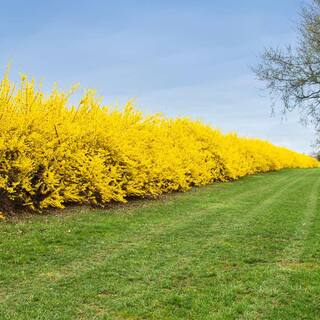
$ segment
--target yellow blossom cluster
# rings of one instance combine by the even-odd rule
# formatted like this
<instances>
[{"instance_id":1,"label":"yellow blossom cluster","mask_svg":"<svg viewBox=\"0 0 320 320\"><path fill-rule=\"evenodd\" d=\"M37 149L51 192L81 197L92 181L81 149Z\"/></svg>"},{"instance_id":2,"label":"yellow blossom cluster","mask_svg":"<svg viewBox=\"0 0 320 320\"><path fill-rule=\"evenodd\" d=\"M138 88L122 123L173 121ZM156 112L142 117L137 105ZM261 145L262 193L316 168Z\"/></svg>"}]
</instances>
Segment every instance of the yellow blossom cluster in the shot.
<instances>
[{"instance_id":1,"label":"yellow blossom cluster","mask_svg":"<svg viewBox=\"0 0 320 320\"><path fill-rule=\"evenodd\" d=\"M256 173L295 167L315 167L319 165L315 159L257 139L240 138L235 134L224 134L200 122L184 118L168 119L160 115L144 116L132 106L132 102L128 102L123 110L113 109L103 105L92 90L86 92L77 106L70 106L69 99L73 89L69 92L62 92L55 88L47 95L35 86L34 82L23 75L17 88L9 79L6 73L0 85L0 204L9 203L14 206L38 210L50 207L63 207L67 204L75 203L80 204L105 205L111 201L124 202L133 197L156 196L165 192L187 190L191 187L207 184L217 181L225 181Z\"/></svg>"}]
</instances>

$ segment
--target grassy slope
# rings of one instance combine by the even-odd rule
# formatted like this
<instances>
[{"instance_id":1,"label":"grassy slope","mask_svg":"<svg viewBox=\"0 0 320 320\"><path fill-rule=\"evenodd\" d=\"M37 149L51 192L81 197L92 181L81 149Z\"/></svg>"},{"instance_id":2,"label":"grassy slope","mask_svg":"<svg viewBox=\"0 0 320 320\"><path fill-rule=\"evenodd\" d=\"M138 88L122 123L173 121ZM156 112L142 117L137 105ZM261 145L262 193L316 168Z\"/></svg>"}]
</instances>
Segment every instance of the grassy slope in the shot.
<instances>
[{"instance_id":1,"label":"grassy slope","mask_svg":"<svg viewBox=\"0 0 320 320\"><path fill-rule=\"evenodd\" d=\"M233 183L217 184L168 197L167 201L142 202L138 208L116 209L108 212L101 210L83 210L65 216L35 217L17 222L0 224L0 319L216 319L318 319L320 314L320 213L319 208L320 186L320 169L290 170L248 177Z\"/></svg>"}]
</instances>

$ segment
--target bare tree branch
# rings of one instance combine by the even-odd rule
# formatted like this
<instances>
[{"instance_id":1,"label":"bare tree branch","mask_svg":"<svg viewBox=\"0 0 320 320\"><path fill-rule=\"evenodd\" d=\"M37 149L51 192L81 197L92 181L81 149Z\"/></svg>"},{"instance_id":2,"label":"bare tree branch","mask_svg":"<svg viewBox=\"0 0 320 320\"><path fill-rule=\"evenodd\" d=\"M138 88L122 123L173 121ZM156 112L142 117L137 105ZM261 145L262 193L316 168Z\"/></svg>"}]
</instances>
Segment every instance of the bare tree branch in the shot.
<instances>
[{"instance_id":1,"label":"bare tree branch","mask_svg":"<svg viewBox=\"0 0 320 320\"><path fill-rule=\"evenodd\" d=\"M293 48L289 46L284 49L276 48L270 48L265 50L261 57L261 62L253 69L259 79L264 81L266 87L273 99L280 98L282 105L281 111L284 113L297 109L301 110L301 116L302 120L313 123L320 133L320 0L313 0L313 3L302 8L300 13L299 36L297 46Z\"/></svg>"}]
</instances>

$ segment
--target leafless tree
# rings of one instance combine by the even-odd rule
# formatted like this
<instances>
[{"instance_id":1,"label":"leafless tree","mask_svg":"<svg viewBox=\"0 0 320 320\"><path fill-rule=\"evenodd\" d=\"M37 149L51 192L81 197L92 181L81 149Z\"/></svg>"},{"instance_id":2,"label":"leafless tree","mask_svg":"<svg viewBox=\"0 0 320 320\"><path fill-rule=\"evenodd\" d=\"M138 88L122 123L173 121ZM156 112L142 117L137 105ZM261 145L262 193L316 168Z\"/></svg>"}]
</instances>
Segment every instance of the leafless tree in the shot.
<instances>
[{"instance_id":1,"label":"leafless tree","mask_svg":"<svg viewBox=\"0 0 320 320\"><path fill-rule=\"evenodd\" d=\"M266 49L263 53L261 59L261 63L253 69L259 79L265 82L266 87L269 91L274 101L280 98L281 102L281 111L285 113L296 109L300 110L302 120L313 123L318 132L320 132L320 0L313 0L311 4L307 4L300 10L300 21L298 25L298 39L296 47L287 46L285 49L275 48Z\"/></svg>"}]
</instances>

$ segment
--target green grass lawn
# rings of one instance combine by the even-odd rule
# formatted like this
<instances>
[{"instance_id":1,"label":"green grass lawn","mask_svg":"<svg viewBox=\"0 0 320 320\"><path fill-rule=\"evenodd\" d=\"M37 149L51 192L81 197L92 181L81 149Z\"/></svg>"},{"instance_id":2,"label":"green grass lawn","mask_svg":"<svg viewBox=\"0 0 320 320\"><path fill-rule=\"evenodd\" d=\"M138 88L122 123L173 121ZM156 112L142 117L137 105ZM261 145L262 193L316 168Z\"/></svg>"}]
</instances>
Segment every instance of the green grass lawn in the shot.
<instances>
[{"instance_id":1,"label":"green grass lawn","mask_svg":"<svg viewBox=\"0 0 320 320\"><path fill-rule=\"evenodd\" d=\"M121 206L111 210L69 209L63 214L48 216L36 216L0 223L0 319L69 319L274 319L320 319L320 169L297 169L252 176L230 183L221 183L193 190L187 193L171 195L159 200L137 202L133 205Z\"/></svg>"}]
</instances>

